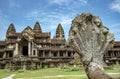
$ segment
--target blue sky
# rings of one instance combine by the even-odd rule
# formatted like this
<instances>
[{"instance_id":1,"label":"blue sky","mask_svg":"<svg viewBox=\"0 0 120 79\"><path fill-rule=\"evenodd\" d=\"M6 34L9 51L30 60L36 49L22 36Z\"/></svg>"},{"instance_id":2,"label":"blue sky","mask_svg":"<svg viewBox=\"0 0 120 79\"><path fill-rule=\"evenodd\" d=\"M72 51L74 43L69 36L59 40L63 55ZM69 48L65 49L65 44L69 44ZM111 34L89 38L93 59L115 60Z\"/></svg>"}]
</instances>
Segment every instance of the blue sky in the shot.
<instances>
[{"instance_id":1,"label":"blue sky","mask_svg":"<svg viewBox=\"0 0 120 79\"><path fill-rule=\"evenodd\" d=\"M65 33L65 37L68 38L68 33L71 25L71 21L74 19L77 14L80 14L84 12L88 12L100 17L102 19L103 25L108 27L113 34L115 35L115 39L116 41L120 41L120 0L0 0L0 40L4 40L5 38L7 29L10 23L13 23L15 27L17 32L19 32L23 31L26 26L30 26L33 28L36 21L39 21L40 24L43 32L51 32L51 34L52 38L55 34L55 33L58 23L61 23L64 29Z\"/></svg>"}]
</instances>

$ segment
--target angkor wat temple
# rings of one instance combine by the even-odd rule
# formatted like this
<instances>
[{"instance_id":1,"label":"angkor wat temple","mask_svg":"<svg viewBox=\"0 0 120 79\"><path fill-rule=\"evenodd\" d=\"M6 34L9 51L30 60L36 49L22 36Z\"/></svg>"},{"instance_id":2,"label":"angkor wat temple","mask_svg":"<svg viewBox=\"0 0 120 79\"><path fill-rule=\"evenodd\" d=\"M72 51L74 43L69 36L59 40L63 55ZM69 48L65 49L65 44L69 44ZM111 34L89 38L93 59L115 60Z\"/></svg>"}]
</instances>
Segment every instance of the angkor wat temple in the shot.
<instances>
[{"instance_id":1,"label":"angkor wat temple","mask_svg":"<svg viewBox=\"0 0 120 79\"><path fill-rule=\"evenodd\" d=\"M21 33L17 33L15 28L13 24L10 24L6 33L6 39L4 41L0 41L0 68L21 69L19 68L30 69L35 69L41 67L47 66L48 67L54 67L63 66L69 63L73 58L73 53L74 55L73 49L69 47L66 40L64 35L64 31L61 25L62 24L59 24L56 30L56 34L52 40L51 37L51 33L49 32L42 32L41 26L40 26L39 22L36 22L33 29L30 27L29 26L24 29Z\"/></svg>"},{"instance_id":2,"label":"angkor wat temple","mask_svg":"<svg viewBox=\"0 0 120 79\"><path fill-rule=\"evenodd\" d=\"M16 32L16 30L13 24L10 24L6 33L6 39L2 41L0 41L0 68L5 69L3 68L10 69L35 69L45 67L45 66L50 67L61 67L70 63L74 58L74 53L75 53L72 48L70 48L65 38L64 31L61 25L62 24L59 24L56 30L56 34L52 39L51 37L51 33L49 32L42 32L41 26L40 26L39 22L36 22L33 29L30 27L29 26L24 29L21 33ZM120 42L115 42L114 47L114 48L109 50L104 57L105 62L108 63L120 63Z\"/></svg>"}]
</instances>

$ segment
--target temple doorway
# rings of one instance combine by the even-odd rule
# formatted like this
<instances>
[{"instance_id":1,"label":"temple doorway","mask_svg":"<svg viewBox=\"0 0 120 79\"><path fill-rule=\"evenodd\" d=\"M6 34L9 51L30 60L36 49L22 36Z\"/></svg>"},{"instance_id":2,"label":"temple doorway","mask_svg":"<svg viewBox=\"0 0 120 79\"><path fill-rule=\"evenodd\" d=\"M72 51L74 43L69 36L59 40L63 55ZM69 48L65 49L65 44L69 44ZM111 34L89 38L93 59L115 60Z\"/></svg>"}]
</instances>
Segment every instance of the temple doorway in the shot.
<instances>
[{"instance_id":1,"label":"temple doorway","mask_svg":"<svg viewBox=\"0 0 120 79\"><path fill-rule=\"evenodd\" d=\"M27 56L28 56L28 46L23 46L22 55Z\"/></svg>"},{"instance_id":2,"label":"temple doorway","mask_svg":"<svg viewBox=\"0 0 120 79\"><path fill-rule=\"evenodd\" d=\"M20 50L22 55L27 57L28 55L28 40L27 40L24 38L22 38L19 44L20 44Z\"/></svg>"}]
</instances>

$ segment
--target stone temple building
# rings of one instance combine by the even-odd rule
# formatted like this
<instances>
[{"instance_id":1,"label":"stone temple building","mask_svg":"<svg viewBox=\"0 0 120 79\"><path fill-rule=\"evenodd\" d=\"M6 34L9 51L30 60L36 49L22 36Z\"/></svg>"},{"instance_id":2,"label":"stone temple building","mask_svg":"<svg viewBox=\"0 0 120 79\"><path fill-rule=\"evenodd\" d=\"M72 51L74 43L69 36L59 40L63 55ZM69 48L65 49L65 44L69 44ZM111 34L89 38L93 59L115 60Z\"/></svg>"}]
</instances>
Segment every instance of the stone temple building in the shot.
<instances>
[{"instance_id":1,"label":"stone temple building","mask_svg":"<svg viewBox=\"0 0 120 79\"><path fill-rule=\"evenodd\" d=\"M109 49L109 51L104 55L104 59L105 61L108 65L113 64L120 64L120 41L115 41L114 44L113 48Z\"/></svg>"},{"instance_id":2,"label":"stone temple building","mask_svg":"<svg viewBox=\"0 0 120 79\"><path fill-rule=\"evenodd\" d=\"M30 27L29 26L24 29L21 33L16 32L16 30L13 24L10 24L6 33L6 39L2 41L0 41L0 68L4 69L4 68L12 70L21 69L35 69L45 67L62 67L69 64L74 58L74 53L75 53L72 48L68 47L70 46L68 45L64 35L64 31L61 25L62 24L58 24L58 27L57 27L55 36L52 39L51 37L51 33L49 32L42 32L41 26L40 26L39 22L36 22L33 29ZM114 47L107 52L104 57L104 61L108 64L116 64L114 63L120 64L120 42L115 42L114 45Z\"/></svg>"},{"instance_id":3,"label":"stone temple building","mask_svg":"<svg viewBox=\"0 0 120 79\"><path fill-rule=\"evenodd\" d=\"M40 26L39 22L36 22L33 29L30 27L29 26L24 29L21 33L16 32L16 30L13 24L10 24L6 33L6 39L4 41L0 41L0 68L13 69L21 69L19 68L26 69L36 69L38 68L47 66L48 67L61 67L68 64L72 59L73 61L73 56L74 52L72 48L69 47L65 38L64 31L61 25L62 24L59 24L56 30L56 33L54 37L52 39L51 37L51 33L49 32L42 32L41 26Z\"/></svg>"}]
</instances>

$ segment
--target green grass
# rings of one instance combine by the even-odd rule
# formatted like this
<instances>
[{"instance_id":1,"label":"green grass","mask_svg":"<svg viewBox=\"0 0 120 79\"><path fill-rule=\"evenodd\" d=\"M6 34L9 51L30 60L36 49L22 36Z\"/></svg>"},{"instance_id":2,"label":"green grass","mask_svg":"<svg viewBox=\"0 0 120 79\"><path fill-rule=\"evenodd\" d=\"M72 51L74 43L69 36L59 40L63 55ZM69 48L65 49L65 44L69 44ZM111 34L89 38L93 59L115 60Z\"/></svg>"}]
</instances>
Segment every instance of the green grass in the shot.
<instances>
[{"instance_id":1,"label":"green grass","mask_svg":"<svg viewBox=\"0 0 120 79\"><path fill-rule=\"evenodd\" d=\"M6 70L0 70L0 79L4 77L8 76L12 73L8 72L4 71Z\"/></svg>"},{"instance_id":2,"label":"green grass","mask_svg":"<svg viewBox=\"0 0 120 79\"><path fill-rule=\"evenodd\" d=\"M4 70L0 70L0 79L8 76L12 74L16 74L16 77L15 75L14 79L18 78L19 79L19 78L30 79L87 79L87 77L84 71L84 68L82 67L77 68L69 67L67 68L62 68L64 69L56 68L47 68L35 70L25 70L11 71L12 72L8 71L10 72ZM120 65L116 65L112 67L106 67L105 70L107 73L120 73ZM111 75L111 76L116 77L120 77L119 75L120 75L120 74L113 74L115 75ZM49 77L49 78L46 76L57 76L59 75L64 75L66 76L53 77ZM85 76L80 76L80 75L84 75Z\"/></svg>"},{"instance_id":3,"label":"green grass","mask_svg":"<svg viewBox=\"0 0 120 79\"><path fill-rule=\"evenodd\" d=\"M115 65L105 68L105 71L110 73L115 72L119 72L120 74L120 65Z\"/></svg>"},{"instance_id":4,"label":"green grass","mask_svg":"<svg viewBox=\"0 0 120 79\"><path fill-rule=\"evenodd\" d=\"M77 68L75 71L73 68L61 69L60 68L46 68L46 69L39 69L39 70L35 70L35 71L25 71L21 73L17 73L16 78L21 78L22 77L22 78L29 78L29 77L32 77L33 78L33 77L44 77L44 76L57 76L57 75L78 75L78 74L85 74L85 72L84 72L83 68L79 68L79 69ZM78 70L77 69L78 69ZM59 78L58 78L59 79Z\"/></svg>"},{"instance_id":5,"label":"green grass","mask_svg":"<svg viewBox=\"0 0 120 79\"><path fill-rule=\"evenodd\" d=\"M105 69L106 72L109 73L120 73L120 65L113 65L113 66L106 68ZM110 74L111 76L116 77L120 77L120 74Z\"/></svg>"}]
</instances>

